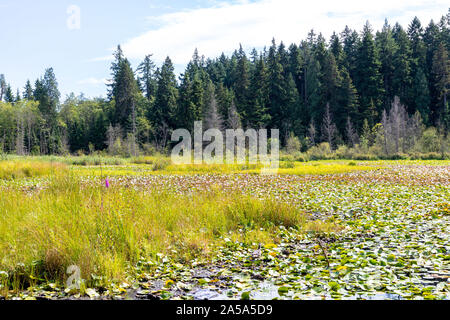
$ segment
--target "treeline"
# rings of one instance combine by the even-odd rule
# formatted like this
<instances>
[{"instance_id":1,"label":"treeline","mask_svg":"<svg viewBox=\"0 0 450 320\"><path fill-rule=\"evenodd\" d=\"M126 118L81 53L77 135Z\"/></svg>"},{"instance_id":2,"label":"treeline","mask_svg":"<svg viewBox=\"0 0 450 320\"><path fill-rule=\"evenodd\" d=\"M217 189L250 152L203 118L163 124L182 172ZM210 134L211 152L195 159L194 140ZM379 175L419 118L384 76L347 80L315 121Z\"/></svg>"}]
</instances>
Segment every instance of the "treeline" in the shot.
<instances>
[{"instance_id":1,"label":"treeline","mask_svg":"<svg viewBox=\"0 0 450 320\"><path fill-rule=\"evenodd\" d=\"M254 49L248 54L241 47L230 56L223 55L213 59L202 57L196 50L184 73L177 79L169 56L158 69L149 54L135 71L119 46L114 55L107 98L89 99L71 94L61 105L56 78L52 69L47 69L44 77L31 84L29 80L20 94L7 85L4 76L0 77L0 120L0 150L22 154L43 154L87 152L106 150L112 154L132 154L168 149L172 130L179 128L193 129L194 121L204 121L204 128L279 128L282 145L294 152L329 148L331 152L348 148L358 148L359 152L371 152L381 155L389 155L413 152L445 152L450 116L447 94L449 87L450 12L436 24L432 21L424 28L416 17L405 30L399 23L392 26L386 21L381 31L374 33L368 21L360 33L347 27L340 34L334 33L329 41L311 31L306 40L288 46L274 41L260 53ZM425 142L426 138L433 141L433 146Z\"/></svg>"}]
</instances>

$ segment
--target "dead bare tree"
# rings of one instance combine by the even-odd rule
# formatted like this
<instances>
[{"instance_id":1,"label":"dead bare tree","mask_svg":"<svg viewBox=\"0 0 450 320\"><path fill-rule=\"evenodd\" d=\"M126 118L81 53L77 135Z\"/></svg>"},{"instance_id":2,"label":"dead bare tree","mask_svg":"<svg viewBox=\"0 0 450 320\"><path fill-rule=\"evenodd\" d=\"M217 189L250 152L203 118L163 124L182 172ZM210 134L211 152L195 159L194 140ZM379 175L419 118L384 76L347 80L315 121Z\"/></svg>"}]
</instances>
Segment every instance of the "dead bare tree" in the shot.
<instances>
[{"instance_id":1,"label":"dead bare tree","mask_svg":"<svg viewBox=\"0 0 450 320\"><path fill-rule=\"evenodd\" d=\"M229 129L234 129L234 130L242 128L241 120L239 115L237 111L236 105L235 105L234 101L233 101L229 110L228 111L228 116L227 125Z\"/></svg>"},{"instance_id":2,"label":"dead bare tree","mask_svg":"<svg viewBox=\"0 0 450 320\"><path fill-rule=\"evenodd\" d=\"M322 127L322 135L324 140L329 143L331 149L333 149L333 145L335 138L337 130L336 126L333 122L332 116L330 110L330 106L328 102L326 108L326 109L323 120Z\"/></svg>"},{"instance_id":3,"label":"dead bare tree","mask_svg":"<svg viewBox=\"0 0 450 320\"><path fill-rule=\"evenodd\" d=\"M346 130L347 140L350 145L353 146L357 145L359 142L359 138L357 133L353 126L352 121L351 123L350 117L347 117L346 128Z\"/></svg>"},{"instance_id":4,"label":"dead bare tree","mask_svg":"<svg viewBox=\"0 0 450 320\"><path fill-rule=\"evenodd\" d=\"M17 129L16 138L16 145L15 143L16 154L21 156L25 155L25 132L23 116L21 108L18 108L16 114Z\"/></svg>"},{"instance_id":5,"label":"dead bare tree","mask_svg":"<svg viewBox=\"0 0 450 320\"><path fill-rule=\"evenodd\" d=\"M5 94L6 88L6 83L5 78L3 74L0 74L0 101L4 100L3 99L3 95Z\"/></svg>"},{"instance_id":6,"label":"dead bare tree","mask_svg":"<svg viewBox=\"0 0 450 320\"><path fill-rule=\"evenodd\" d=\"M308 146L310 147L314 146L316 143L316 128L313 120L312 119L308 128L308 136L310 145Z\"/></svg>"},{"instance_id":7,"label":"dead bare tree","mask_svg":"<svg viewBox=\"0 0 450 320\"><path fill-rule=\"evenodd\" d=\"M218 112L217 101L214 93L212 92L211 91L211 96L209 101L210 101L207 109L204 121L204 127L206 130L211 129L215 129L222 130L223 128L223 121L221 117Z\"/></svg>"}]
</instances>

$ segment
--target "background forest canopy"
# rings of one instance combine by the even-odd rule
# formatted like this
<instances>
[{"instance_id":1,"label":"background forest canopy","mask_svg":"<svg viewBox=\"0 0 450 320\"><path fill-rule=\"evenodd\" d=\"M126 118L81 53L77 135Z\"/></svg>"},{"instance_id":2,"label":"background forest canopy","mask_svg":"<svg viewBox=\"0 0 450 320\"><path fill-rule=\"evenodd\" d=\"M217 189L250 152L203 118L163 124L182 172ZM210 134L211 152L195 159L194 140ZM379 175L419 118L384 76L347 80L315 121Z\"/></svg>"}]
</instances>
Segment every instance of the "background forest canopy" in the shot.
<instances>
[{"instance_id":1,"label":"background forest canopy","mask_svg":"<svg viewBox=\"0 0 450 320\"><path fill-rule=\"evenodd\" d=\"M448 157L450 115L447 93L449 89L450 11L437 23L432 21L424 27L416 16L405 30L399 23L392 26L386 21L381 31L374 32L368 21L360 33L347 27L340 33L334 33L329 40L311 30L306 39L297 44L286 45L275 41L260 53L255 49L247 54L241 46L230 56L222 55L214 59L201 56L196 50L184 73L177 79L171 59L167 57L162 66L157 67L149 53L135 71L118 45L111 68L111 77L106 98L89 99L71 94L61 104L57 81L52 68L47 69L44 76L33 83L27 81L23 89L13 90L4 75L0 75L0 153L14 153L20 155L87 153L99 152L124 156L167 152L171 146L170 137L173 129L184 128L193 131L194 121L203 121L205 129L267 128L280 130L281 143L286 153L296 159L343 158Z\"/></svg>"}]
</instances>

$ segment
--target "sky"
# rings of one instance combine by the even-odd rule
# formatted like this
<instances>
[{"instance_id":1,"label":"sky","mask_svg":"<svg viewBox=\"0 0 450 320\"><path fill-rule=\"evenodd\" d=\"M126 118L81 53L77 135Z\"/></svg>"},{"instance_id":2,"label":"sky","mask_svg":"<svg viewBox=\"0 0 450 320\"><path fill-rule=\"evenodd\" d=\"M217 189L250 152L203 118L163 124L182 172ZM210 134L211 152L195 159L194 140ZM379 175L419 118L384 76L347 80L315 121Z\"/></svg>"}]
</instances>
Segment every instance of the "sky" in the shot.
<instances>
[{"instance_id":1,"label":"sky","mask_svg":"<svg viewBox=\"0 0 450 320\"><path fill-rule=\"evenodd\" d=\"M88 97L106 96L106 82L110 77L110 67L113 52L119 43L135 69L145 55L152 53L158 67L168 55L175 64L176 73L181 73L197 47L200 54L209 57L216 57L223 52L229 54L241 44L248 53L253 48L261 49L270 45L272 38L287 44L301 42L312 29L328 38L335 31L340 33L346 25L359 31L368 19L374 30L380 30L386 18L392 26L396 21L406 28L416 15L425 27L432 18L436 23L449 9L448 0L380 0L374 1L352 0L317 0L313 1L285 0L240 0L230 1L212 0L176 1L150 0L39 0L0 0L0 70L14 89L23 88L27 79L34 81L43 75L46 68L53 67L57 78L63 99L70 93L83 93Z\"/></svg>"}]
</instances>

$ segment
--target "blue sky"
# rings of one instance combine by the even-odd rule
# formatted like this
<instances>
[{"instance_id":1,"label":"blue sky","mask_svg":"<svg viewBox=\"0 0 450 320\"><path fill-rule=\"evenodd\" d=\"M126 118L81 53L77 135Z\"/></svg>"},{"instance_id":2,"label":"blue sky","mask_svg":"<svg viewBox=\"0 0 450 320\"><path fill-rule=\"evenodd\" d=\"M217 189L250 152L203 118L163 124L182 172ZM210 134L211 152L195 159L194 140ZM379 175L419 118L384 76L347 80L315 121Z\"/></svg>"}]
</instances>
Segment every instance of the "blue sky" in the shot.
<instances>
[{"instance_id":1,"label":"blue sky","mask_svg":"<svg viewBox=\"0 0 450 320\"><path fill-rule=\"evenodd\" d=\"M39 0L0 0L0 63L0 70L15 89L23 86L27 79L34 81L50 66L54 68L63 98L70 92L83 93L90 97L106 95L105 80L109 78L109 68L112 52L119 42L135 68L147 53L153 53L158 65L168 55L173 59L178 72L182 71L196 47L207 56L216 56L223 51L228 53L243 43L248 50L269 45L272 37L287 43L298 42L306 37L308 30L313 28L328 37L335 30L340 32L346 24L359 30L368 19L375 29L380 29L386 17L393 24L397 21L406 27L416 14L424 25L432 18L437 20L448 11L449 4L441 0L416 0L402 1L382 0L366 2L359 0L336 1L332 0L316 1L281 0L225 1L204 0L190 1L132 0L127 1L113 0ZM70 28L67 21L75 16L67 11L73 5L80 10L79 28Z\"/></svg>"}]
</instances>

